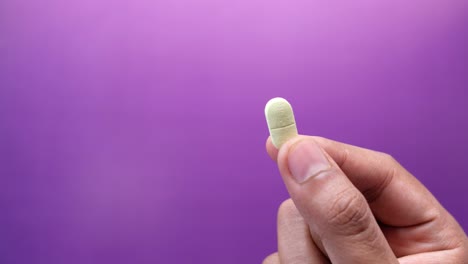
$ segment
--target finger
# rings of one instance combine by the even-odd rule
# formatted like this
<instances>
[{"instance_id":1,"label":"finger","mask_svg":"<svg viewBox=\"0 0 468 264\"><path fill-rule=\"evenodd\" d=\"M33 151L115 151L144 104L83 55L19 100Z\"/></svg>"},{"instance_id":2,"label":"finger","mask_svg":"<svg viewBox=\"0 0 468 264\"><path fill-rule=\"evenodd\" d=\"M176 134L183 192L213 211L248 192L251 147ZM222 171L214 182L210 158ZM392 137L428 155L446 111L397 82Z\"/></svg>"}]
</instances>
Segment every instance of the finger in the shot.
<instances>
[{"instance_id":1,"label":"finger","mask_svg":"<svg viewBox=\"0 0 468 264\"><path fill-rule=\"evenodd\" d=\"M463 248L457 248L455 249L445 250L433 252L422 253L403 257L398 259L401 264L418 264L422 263L427 264L438 264L442 263L459 264L465 264L468 259L468 251Z\"/></svg>"},{"instance_id":2,"label":"finger","mask_svg":"<svg viewBox=\"0 0 468 264\"><path fill-rule=\"evenodd\" d=\"M299 212L291 199L288 199L282 203L278 211L278 251L281 263L284 264L324 264L329 262L319 249L317 247L313 241L309 231L309 227L302 216Z\"/></svg>"},{"instance_id":3,"label":"finger","mask_svg":"<svg viewBox=\"0 0 468 264\"><path fill-rule=\"evenodd\" d=\"M272 160L276 162L277 161L278 149L273 145L271 136L270 136L267 138L266 145L267 152Z\"/></svg>"},{"instance_id":4,"label":"finger","mask_svg":"<svg viewBox=\"0 0 468 264\"><path fill-rule=\"evenodd\" d=\"M274 253L268 256L263 260L262 264L279 264L281 263L279 257L278 252L277 252L275 253Z\"/></svg>"},{"instance_id":5,"label":"finger","mask_svg":"<svg viewBox=\"0 0 468 264\"><path fill-rule=\"evenodd\" d=\"M369 203L371 209L378 220L383 224L382 229L396 256L402 256L424 252L441 251L457 248L465 239L464 231L452 216L442 207L434 196L410 173L401 166L397 161L387 154L357 147L318 137L311 137L332 156L352 182L364 195ZM426 263L422 261L418 263Z\"/></svg>"},{"instance_id":6,"label":"finger","mask_svg":"<svg viewBox=\"0 0 468 264\"><path fill-rule=\"evenodd\" d=\"M377 219L383 224L402 227L407 226L412 226L432 221L445 211L426 188L390 156L386 154L318 137L302 136L296 138L311 138L334 160L357 189L364 195ZM267 150L270 156L276 160L278 155L278 149L277 151L268 139L267 144Z\"/></svg>"},{"instance_id":7,"label":"finger","mask_svg":"<svg viewBox=\"0 0 468 264\"><path fill-rule=\"evenodd\" d=\"M278 166L286 186L296 206L310 228L314 241L320 241L331 262L335 264L346 263L398 263L397 260L372 214L365 198L354 186L333 160L328 156L312 138L297 137L283 145L278 154Z\"/></svg>"}]
</instances>

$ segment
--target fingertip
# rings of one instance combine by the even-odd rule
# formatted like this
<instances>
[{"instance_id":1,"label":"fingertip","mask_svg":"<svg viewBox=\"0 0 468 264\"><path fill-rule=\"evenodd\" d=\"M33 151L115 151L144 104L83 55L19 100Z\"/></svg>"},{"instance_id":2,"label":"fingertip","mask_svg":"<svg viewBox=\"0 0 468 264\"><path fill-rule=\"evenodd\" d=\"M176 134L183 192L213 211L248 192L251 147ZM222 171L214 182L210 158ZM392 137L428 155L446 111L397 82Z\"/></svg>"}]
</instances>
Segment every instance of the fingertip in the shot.
<instances>
[{"instance_id":1,"label":"fingertip","mask_svg":"<svg viewBox=\"0 0 468 264\"><path fill-rule=\"evenodd\" d=\"M268 137L266 143L266 149L268 154L273 161L277 162L278 160L278 156L280 152L281 149L285 149L286 150L288 149L290 145L294 144L297 140L305 138L305 136L299 135L290 139L286 142L280 147L282 148L278 149L273 145L272 141L271 136Z\"/></svg>"},{"instance_id":2,"label":"fingertip","mask_svg":"<svg viewBox=\"0 0 468 264\"><path fill-rule=\"evenodd\" d=\"M266 150L271 159L276 162L277 160L278 153L278 149L273 145L272 140L270 135L267 139L266 144Z\"/></svg>"},{"instance_id":3,"label":"fingertip","mask_svg":"<svg viewBox=\"0 0 468 264\"><path fill-rule=\"evenodd\" d=\"M273 149L274 147L276 151L275 155L275 159L278 163L281 160L286 159L289 152L289 149L299 141L309 138L308 136L299 135L290 139L282 145L280 149L276 149L271 142L271 145Z\"/></svg>"}]
</instances>

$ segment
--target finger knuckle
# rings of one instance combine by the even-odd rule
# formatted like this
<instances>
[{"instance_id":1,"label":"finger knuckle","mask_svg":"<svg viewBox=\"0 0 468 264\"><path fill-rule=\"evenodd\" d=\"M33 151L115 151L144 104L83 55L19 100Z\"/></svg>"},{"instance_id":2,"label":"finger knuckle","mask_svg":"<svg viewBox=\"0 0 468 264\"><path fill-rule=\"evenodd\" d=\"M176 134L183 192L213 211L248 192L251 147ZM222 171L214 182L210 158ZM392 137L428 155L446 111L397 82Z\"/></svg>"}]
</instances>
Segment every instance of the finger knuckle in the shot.
<instances>
[{"instance_id":1,"label":"finger knuckle","mask_svg":"<svg viewBox=\"0 0 468 264\"><path fill-rule=\"evenodd\" d=\"M339 232L343 232L347 235L355 235L364 232L370 224L370 212L365 199L359 192L353 189L349 188L336 195L329 209L327 218L330 225L338 229Z\"/></svg>"},{"instance_id":2,"label":"finger knuckle","mask_svg":"<svg viewBox=\"0 0 468 264\"><path fill-rule=\"evenodd\" d=\"M278 253L276 252L272 254L271 254L265 258L264 259L262 262L262 264L275 264L279 263L278 260L279 260L278 255Z\"/></svg>"},{"instance_id":3,"label":"finger knuckle","mask_svg":"<svg viewBox=\"0 0 468 264\"><path fill-rule=\"evenodd\" d=\"M278 218L282 218L290 215L295 213L295 211L297 211L296 207L291 199L286 199L288 200L283 201L279 207L278 210Z\"/></svg>"},{"instance_id":4,"label":"finger knuckle","mask_svg":"<svg viewBox=\"0 0 468 264\"><path fill-rule=\"evenodd\" d=\"M278 210L277 224L278 230L286 230L287 232L297 230L297 228L301 228L305 225L305 221L296 207L294 203L290 198L281 204Z\"/></svg>"},{"instance_id":5,"label":"finger knuckle","mask_svg":"<svg viewBox=\"0 0 468 264\"><path fill-rule=\"evenodd\" d=\"M382 160L386 163L391 165L398 164L398 161L390 154L382 152L380 152L381 157L382 155Z\"/></svg>"},{"instance_id":6,"label":"finger knuckle","mask_svg":"<svg viewBox=\"0 0 468 264\"><path fill-rule=\"evenodd\" d=\"M279 207L278 210L278 219L284 219L290 217L291 215L295 215L298 213L297 210L297 209L292 199L288 199L284 201L283 201Z\"/></svg>"}]
</instances>

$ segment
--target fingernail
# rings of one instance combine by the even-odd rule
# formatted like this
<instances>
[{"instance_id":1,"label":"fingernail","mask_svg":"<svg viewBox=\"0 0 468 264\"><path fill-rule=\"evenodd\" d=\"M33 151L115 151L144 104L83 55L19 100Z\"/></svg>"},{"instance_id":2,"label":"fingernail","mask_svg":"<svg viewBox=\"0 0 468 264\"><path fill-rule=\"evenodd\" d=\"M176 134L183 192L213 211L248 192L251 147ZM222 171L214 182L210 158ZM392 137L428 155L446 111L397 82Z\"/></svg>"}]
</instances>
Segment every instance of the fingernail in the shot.
<instances>
[{"instance_id":1,"label":"fingernail","mask_svg":"<svg viewBox=\"0 0 468 264\"><path fill-rule=\"evenodd\" d=\"M290 147L288 155L288 163L289 169L292 175L296 182L300 183L304 182L310 178L316 176L320 173L329 169L330 165L321 148L314 142L310 140L301 140Z\"/></svg>"}]
</instances>

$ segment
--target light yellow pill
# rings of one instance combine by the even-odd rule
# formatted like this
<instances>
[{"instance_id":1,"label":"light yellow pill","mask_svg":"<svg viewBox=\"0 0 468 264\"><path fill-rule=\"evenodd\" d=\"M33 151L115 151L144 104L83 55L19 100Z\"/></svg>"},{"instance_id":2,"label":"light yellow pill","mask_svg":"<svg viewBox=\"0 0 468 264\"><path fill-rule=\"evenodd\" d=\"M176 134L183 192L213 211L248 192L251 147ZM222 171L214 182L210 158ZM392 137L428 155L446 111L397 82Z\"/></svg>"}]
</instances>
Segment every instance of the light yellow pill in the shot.
<instances>
[{"instance_id":1,"label":"light yellow pill","mask_svg":"<svg viewBox=\"0 0 468 264\"><path fill-rule=\"evenodd\" d=\"M297 129L292 108L288 101L283 98L278 97L272 99L266 104L265 109L265 114L270 134L272 138L272 142L275 147L279 149L285 142L294 137L298 135Z\"/></svg>"}]
</instances>

